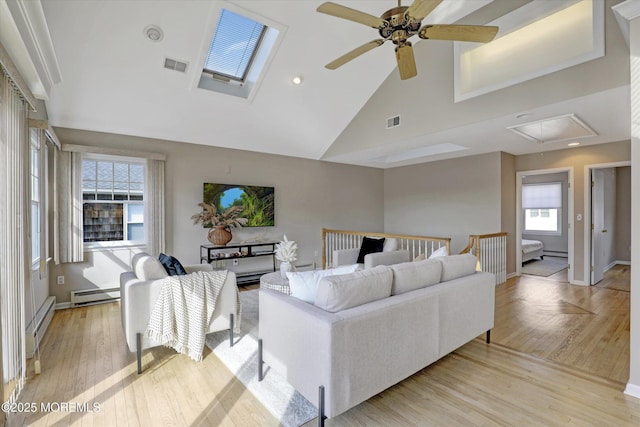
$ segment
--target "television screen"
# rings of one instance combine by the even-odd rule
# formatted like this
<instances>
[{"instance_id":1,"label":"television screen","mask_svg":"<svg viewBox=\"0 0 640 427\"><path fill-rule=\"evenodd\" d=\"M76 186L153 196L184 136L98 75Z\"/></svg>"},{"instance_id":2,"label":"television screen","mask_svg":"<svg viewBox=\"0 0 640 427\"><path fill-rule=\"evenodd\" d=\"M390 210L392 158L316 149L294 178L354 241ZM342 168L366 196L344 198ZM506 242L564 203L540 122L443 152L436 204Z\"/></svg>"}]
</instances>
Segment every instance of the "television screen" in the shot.
<instances>
[{"instance_id":1,"label":"television screen","mask_svg":"<svg viewBox=\"0 0 640 427\"><path fill-rule=\"evenodd\" d=\"M243 209L239 217L248 219L245 227L255 227L274 226L274 187L225 184L211 183L204 183L203 200L206 203L215 206L218 212L222 212L232 206L237 205L242 206Z\"/></svg>"}]
</instances>

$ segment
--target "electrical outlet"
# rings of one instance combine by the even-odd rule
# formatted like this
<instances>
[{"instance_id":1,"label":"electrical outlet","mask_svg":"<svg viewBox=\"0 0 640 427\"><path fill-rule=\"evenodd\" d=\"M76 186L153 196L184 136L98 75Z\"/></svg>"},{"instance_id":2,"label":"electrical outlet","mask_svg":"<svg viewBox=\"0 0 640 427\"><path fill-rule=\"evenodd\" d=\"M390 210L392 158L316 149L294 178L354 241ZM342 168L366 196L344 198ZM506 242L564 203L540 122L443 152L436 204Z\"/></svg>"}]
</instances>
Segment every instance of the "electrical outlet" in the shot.
<instances>
[{"instance_id":1,"label":"electrical outlet","mask_svg":"<svg viewBox=\"0 0 640 427\"><path fill-rule=\"evenodd\" d=\"M237 259L233 259L233 265L236 266L239 264L239 260Z\"/></svg>"},{"instance_id":2,"label":"electrical outlet","mask_svg":"<svg viewBox=\"0 0 640 427\"><path fill-rule=\"evenodd\" d=\"M64 285L65 283L65 277L61 275L59 276L57 276L57 284L60 285Z\"/></svg>"}]
</instances>

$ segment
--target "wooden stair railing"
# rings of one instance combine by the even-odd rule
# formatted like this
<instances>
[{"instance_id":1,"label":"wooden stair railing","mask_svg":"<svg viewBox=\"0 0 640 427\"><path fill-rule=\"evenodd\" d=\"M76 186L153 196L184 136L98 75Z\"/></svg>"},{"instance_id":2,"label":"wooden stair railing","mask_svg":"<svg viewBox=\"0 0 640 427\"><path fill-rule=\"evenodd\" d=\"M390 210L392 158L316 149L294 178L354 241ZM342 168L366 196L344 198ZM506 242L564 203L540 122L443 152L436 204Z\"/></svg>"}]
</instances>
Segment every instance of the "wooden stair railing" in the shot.
<instances>
[{"instance_id":1,"label":"wooden stair railing","mask_svg":"<svg viewBox=\"0 0 640 427\"><path fill-rule=\"evenodd\" d=\"M478 260L478 270L493 273L496 278L496 285L501 284L506 282L506 273L507 267L506 263L507 247L507 240L506 238L508 233L504 232L481 235L469 235L469 244L459 253L470 253L476 256Z\"/></svg>"},{"instance_id":2,"label":"wooden stair railing","mask_svg":"<svg viewBox=\"0 0 640 427\"><path fill-rule=\"evenodd\" d=\"M407 235L399 234L376 233L342 230L336 230L323 228L322 233L322 268L333 267L333 251L335 250L360 248L362 238L364 236L376 238L392 238L397 239L398 243L397 249L403 249L409 251L411 259L423 254L427 257L433 252L442 247L446 247L449 255L451 238Z\"/></svg>"}]
</instances>

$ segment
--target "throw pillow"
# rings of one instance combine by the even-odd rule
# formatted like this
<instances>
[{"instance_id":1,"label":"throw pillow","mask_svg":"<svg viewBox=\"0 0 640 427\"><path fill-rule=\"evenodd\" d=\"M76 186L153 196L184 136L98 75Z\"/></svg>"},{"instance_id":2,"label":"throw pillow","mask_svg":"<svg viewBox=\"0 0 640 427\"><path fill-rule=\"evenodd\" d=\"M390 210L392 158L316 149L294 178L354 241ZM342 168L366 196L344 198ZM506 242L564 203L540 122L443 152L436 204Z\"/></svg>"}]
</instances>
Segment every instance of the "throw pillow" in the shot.
<instances>
[{"instance_id":1,"label":"throw pillow","mask_svg":"<svg viewBox=\"0 0 640 427\"><path fill-rule=\"evenodd\" d=\"M428 258L431 259L439 257L448 256L448 252L446 246L442 246L444 247L441 247L432 253Z\"/></svg>"},{"instance_id":2,"label":"throw pillow","mask_svg":"<svg viewBox=\"0 0 640 427\"><path fill-rule=\"evenodd\" d=\"M443 257L437 258L442 264L442 276L441 281L443 282L474 274L476 270L477 260L476 256L469 254L461 254Z\"/></svg>"},{"instance_id":3,"label":"throw pillow","mask_svg":"<svg viewBox=\"0 0 640 427\"><path fill-rule=\"evenodd\" d=\"M398 239L396 238L386 238L386 239L383 246L383 252L395 251L399 249Z\"/></svg>"},{"instance_id":4,"label":"throw pillow","mask_svg":"<svg viewBox=\"0 0 640 427\"><path fill-rule=\"evenodd\" d=\"M316 306L326 311L333 312L337 312L388 297L390 297L393 278L392 270L387 266L378 266L368 270L360 270L350 274L325 277L320 281L317 292L315 302Z\"/></svg>"},{"instance_id":5,"label":"throw pillow","mask_svg":"<svg viewBox=\"0 0 640 427\"><path fill-rule=\"evenodd\" d=\"M146 254L139 253L135 255L132 260L132 264L137 278L144 281L162 279L169 276L163 266L158 259Z\"/></svg>"},{"instance_id":6,"label":"throw pillow","mask_svg":"<svg viewBox=\"0 0 640 427\"><path fill-rule=\"evenodd\" d=\"M423 253L419 255L414 258L414 261L424 261L426 258L425 254Z\"/></svg>"},{"instance_id":7,"label":"throw pillow","mask_svg":"<svg viewBox=\"0 0 640 427\"><path fill-rule=\"evenodd\" d=\"M364 258L367 254L372 253L382 252L384 245L385 238L376 239L374 238L365 237L363 237L359 253L357 260L357 263L361 264L364 263Z\"/></svg>"},{"instance_id":8,"label":"throw pillow","mask_svg":"<svg viewBox=\"0 0 640 427\"><path fill-rule=\"evenodd\" d=\"M330 269L299 272L287 272L286 274L289 281L289 285L292 296L308 303L314 303L317 291L318 284L323 277L352 273L358 269L359 265L355 264Z\"/></svg>"},{"instance_id":9,"label":"throw pillow","mask_svg":"<svg viewBox=\"0 0 640 427\"><path fill-rule=\"evenodd\" d=\"M159 256L159 260L167 272L170 276L183 275L188 274L182 265L175 257L166 255L162 253Z\"/></svg>"}]
</instances>

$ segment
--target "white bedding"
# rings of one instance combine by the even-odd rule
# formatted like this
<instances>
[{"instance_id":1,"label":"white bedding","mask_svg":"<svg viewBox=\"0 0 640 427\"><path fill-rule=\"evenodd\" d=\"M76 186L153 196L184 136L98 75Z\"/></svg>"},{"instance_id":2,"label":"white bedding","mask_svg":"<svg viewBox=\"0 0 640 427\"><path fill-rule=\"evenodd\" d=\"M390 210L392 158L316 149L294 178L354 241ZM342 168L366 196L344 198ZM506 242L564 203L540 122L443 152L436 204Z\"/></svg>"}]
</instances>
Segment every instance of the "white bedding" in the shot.
<instances>
[{"instance_id":1,"label":"white bedding","mask_svg":"<svg viewBox=\"0 0 640 427\"><path fill-rule=\"evenodd\" d=\"M543 249L543 244L541 241L533 240L522 239L522 250L523 254L533 252L539 249Z\"/></svg>"},{"instance_id":2,"label":"white bedding","mask_svg":"<svg viewBox=\"0 0 640 427\"><path fill-rule=\"evenodd\" d=\"M533 240L522 239L522 263L539 257L542 261L543 257L543 244L541 241Z\"/></svg>"}]
</instances>

